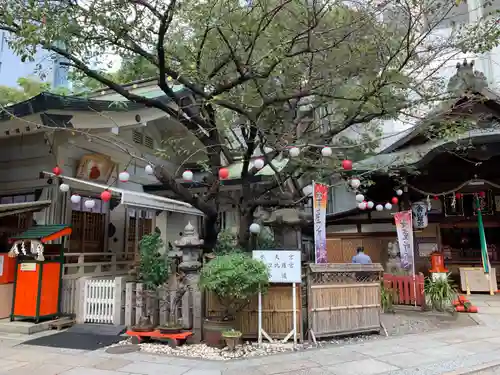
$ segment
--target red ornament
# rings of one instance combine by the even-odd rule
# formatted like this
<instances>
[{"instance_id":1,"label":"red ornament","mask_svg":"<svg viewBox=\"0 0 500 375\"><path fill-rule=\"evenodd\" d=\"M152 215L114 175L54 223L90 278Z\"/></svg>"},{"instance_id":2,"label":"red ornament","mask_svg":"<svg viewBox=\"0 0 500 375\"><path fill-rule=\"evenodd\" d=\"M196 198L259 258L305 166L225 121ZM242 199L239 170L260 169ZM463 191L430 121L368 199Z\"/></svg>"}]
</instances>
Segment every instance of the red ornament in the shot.
<instances>
[{"instance_id":1,"label":"red ornament","mask_svg":"<svg viewBox=\"0 0 500 375\"><path fill-rule=\"evenodd\" d=\"M345 170L352 170L352 168L353 164L351 160L347 160L347 159L342 161L342 168Z\"/></svg>"},{"instance_id":2,"label":"red ornament","mask_svg":"<svg viewBox=\"0 0 500 375\"><path fill-rule=\"evenodd\" d=\"M112 196L111 192L108 190L106 190L102 192L100 196L102 201L107 202L111 200Z\"/></svg>"},{"instance_id":3,"label":"red ornament","mask_svg":"<svg viewBox=\"0 0 500 375\"><path fill-rule=\"evenodd\" d=\"M461 199L462 198L462 194L460 193L456 193L455 196L456 199Z\"/></svg>"},{"instance_id":4,"label":"red ornament","mask_svg":"<svg viewBox=\"0 0 500 375\"><path fill-rule=\"evenodd\" d=\"M61 168L57 165L53 168L52 172L53 170L54 175L59 176L62 172Z\"/></svg>"},{"instance_id":5,"label":"red ornament","mask_svg":"<svg viewBox=\"0 0 500 375\"><path fill-rule=\"evenodd\" d=\"M483 198L487 195L486 194L484 191L480 191L482 192L479 192L479 196Z\"/></svg>"},{"instance_id":6,"label":"red ornament","mask_svg":"<svg viewBox=\"0 0 500 375\"><path fill-rule=\"evenodd\" d=\"M394 203L394 205L398 204L398 200L399 201L397 197L393 197L391 201L393 205Z\"/></svg>"},{"instance_id":7,"label":"red ornament","mask_svg":"<svg viewBox=\"0 0 500 375\"><path fill-rule=\"evenodd\" d=\"M219 173L219 178L222 180L224 180L228 178L229 176L229 170L226 168L220 168Z\"/></svg>"},{"instance_id":8,"label":"red ornament","mask_svg":"<svg viewBox=\"0 0 500 375\"><path fill-rule=\"evenodd\" d=\"M438 199L439 201L439 196L434 196L433 199L437 201Z\"/></svg>"}]
</instances>

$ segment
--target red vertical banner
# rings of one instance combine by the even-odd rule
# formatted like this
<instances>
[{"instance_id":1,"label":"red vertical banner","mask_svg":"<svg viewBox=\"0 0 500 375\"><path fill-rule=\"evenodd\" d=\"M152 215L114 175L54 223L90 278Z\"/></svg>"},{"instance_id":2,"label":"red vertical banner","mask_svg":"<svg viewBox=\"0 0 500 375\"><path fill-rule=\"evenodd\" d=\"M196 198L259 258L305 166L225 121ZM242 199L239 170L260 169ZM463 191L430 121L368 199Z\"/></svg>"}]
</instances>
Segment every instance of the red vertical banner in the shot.
<instances>
[{"instance_id":1,"label":"red vertical banner","mask_svg":"<svg viewBox=\"0 0 500 375\"><path fill-rule=\"evenodd\" d=\"M313 182L313 209L314 231L315 259L315 263L327 263L326 234L326 210L328 198L328 186L326 185Z\"/></svg>"},{"instance_id":2,"label":"red vertical banner","mask_svg":"<svg viewBox=\"0 0 500 375\"><path fill-rule=\"evenodd\" d=\"M414 253L413 229L412 220L412 211L408 210L395 213L394 218L397 232L399 248L400 252L401 263L401 267L406 270L411 271L413 275L415 274Z\"/></svg>"}]
</instances>

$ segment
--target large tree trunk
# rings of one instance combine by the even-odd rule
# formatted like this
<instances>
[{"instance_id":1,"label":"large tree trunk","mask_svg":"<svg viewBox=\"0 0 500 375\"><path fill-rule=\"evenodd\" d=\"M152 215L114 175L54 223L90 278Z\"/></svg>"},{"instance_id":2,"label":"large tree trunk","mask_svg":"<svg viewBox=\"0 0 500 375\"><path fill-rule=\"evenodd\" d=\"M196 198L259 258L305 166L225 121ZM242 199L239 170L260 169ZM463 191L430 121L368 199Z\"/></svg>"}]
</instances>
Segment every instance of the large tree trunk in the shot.
<instances>
[{"instance_id":1,"label":"large tree trunk","mask_svg":"<svg viewBox=\"0 0 500 375\"><path fill-rule=\"evenodd\" d=\"M251 240L252 240L249 228L252 223L254 219L253 214L254 216L254 209L245 208L240 210L239 224L238 235L238 243L241 248L248 251L252 251L254 246Z\"/></svg>"}]
</instances>

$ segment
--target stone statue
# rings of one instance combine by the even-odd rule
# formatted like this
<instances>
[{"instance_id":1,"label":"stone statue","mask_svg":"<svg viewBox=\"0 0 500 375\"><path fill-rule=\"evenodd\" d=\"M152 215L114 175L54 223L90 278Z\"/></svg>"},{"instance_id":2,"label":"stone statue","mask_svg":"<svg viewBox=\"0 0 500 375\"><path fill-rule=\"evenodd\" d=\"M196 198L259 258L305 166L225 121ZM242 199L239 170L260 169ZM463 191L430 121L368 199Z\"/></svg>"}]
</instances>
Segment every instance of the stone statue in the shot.
<instances>
[{"instance_id":1,"label":"stone statue","mask_svg":"<svg viewBox=\"0 0 500 375\"><path fill-rule=\"evenodd\" d=\"M388 273L395 274L400 274L402 271L401 264L401 260L399 252L399 248L398 241L393 241L388 243L388 260L386 266L386 270Z\"/></svg>"}]
</instances>

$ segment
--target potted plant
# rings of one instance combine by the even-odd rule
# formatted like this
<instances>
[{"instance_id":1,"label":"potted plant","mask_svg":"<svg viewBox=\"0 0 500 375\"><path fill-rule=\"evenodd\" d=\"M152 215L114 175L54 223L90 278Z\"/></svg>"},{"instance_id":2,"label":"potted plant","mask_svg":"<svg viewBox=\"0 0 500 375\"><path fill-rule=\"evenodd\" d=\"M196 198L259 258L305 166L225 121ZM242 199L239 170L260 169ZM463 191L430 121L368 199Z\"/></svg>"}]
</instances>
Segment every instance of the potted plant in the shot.
<instances>
[{"instance_id":1,"label":"potted plant","mask_svg":"<svg viewBox=\"0 0 500 375\"><path fill-rule=\"evenodd\" d=\"M457 292L448 273L445 277L441 277L434 279L427 277L425 280L424 288L425 300L427 306L432 309L438 311L442 312L443 311L452 310L452 301L457 297Z\"/></svg>"},{"instance_id":2,"label":"potted plant","mask_svg":"<svg viewBox=\"0 0 500 375\"><path fill-rule=\"evenodd\" d=\"M240 252L237 252L219 256L203 266L201 270L199 283L201 291L214 293L223 309L221 316L208 317L205 321L203 327L205 340L209 346L224 347L224 342L222 332L228 331L235 328L234 323L236 314L243 309L260 290L263 292L267 289L269 281L269 276L267 266L259 260L252 259L248 254Z\"/></svg>"},{"instance_id":3,"label":"potted plant","mask_svg":"<svg viewBox=\"0 0 500 375\"><path fill-rule=\"evenodd\" d=\"M229 350L233 351L235 350L237 345L239 345L242 334L242 332L232 329L227 331L222 332L222 336L224 339Z\"/></svg>"},{"instance_id":4,"label":"potted plant","mask_svg":"<svg viewBox=\"0 0 500 375\"><path fill-rule=\"evenodd\" d=\"M138 263L137 276L138 282L142 283L144 288L144 293L140 300L146 300L146 315L140 317L139 321L135 326L131 327L131 330L144 332L153 330L155 326L151 318L158 310L158 288L167 281L170 273L170 268L167 256L159 251L164 247L159 233L154 232L143 236L139 244L140 258Z\"/></svg>"}]
</instances>

